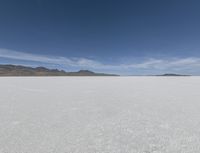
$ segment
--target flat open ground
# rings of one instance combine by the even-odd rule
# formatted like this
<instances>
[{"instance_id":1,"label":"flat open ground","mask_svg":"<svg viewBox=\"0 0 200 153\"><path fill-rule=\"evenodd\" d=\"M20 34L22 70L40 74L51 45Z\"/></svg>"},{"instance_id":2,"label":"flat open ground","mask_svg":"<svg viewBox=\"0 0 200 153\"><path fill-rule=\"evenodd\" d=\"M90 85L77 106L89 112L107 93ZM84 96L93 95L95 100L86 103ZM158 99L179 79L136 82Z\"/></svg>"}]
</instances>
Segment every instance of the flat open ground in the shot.
<instances>
[{"instance_id":1,"label":"flat open ground","mask_svg":"<svg viewBox=\"0 0 200 153\"><path fill-rule=\"evenodd\" d=\"M0 153L200 153L200 77L6 77L0 77Z\"/></svg>"}]
</instances>

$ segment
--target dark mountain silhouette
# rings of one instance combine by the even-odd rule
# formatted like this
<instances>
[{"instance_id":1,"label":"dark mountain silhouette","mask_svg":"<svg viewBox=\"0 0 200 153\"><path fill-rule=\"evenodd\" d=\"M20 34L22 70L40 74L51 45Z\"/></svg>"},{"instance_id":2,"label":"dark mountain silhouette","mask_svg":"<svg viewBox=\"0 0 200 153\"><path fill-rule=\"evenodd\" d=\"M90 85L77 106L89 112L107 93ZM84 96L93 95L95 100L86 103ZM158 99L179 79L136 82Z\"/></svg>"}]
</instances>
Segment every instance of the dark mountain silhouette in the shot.
<instances>
[{"instance_id":1,"label":"dark mountain silhouette","mask_svg":"<svg viewBox=\"0 0 200 153\"><path fill-rule=\"evenodd\" d=\"M169 73L165 73L167 74L157 75L155 76L191 76L189 75L185 75L179 74Z\"/></svg>"},{"instance_id":2,"label":"dark mountain silhouette","mask_svg":"<svg viewBox=\"0 0 200 153\"><path fill-rule=\"evenodd\" d=\"M0 65L0 76L118 76L114 74L98 73L97 73L87 70L81 70L77 72L67 72L62 70L54 69L50 69L43 67L38 67L34 68L25 66L17 65Z\"/></svg>"}]
</instances>

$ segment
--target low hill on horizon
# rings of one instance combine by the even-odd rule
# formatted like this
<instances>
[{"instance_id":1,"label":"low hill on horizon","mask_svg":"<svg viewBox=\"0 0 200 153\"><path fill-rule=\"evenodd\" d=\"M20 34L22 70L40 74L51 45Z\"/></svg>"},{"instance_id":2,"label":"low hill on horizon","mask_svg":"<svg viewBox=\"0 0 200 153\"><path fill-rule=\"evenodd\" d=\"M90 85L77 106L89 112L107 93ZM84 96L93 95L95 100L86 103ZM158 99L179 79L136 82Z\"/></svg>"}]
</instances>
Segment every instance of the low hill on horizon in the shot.
<instances>
[{"instance_id":1,"label":"low hill on horizon","mask_svg":"<svg viewBox=\"0 0 200 153\"><path fill-rule=\"evenodd\" d=\"M164 73L166 74L156 75L157 76L191 76L189 75L180 74L170 73Z\"/></svg>"},{"instance_id":2,"label":"low hill on horizon","mask_svg":"<svg viewBox=\"0 0 200 153\"><path fill-rule=\"evenodd\" d=\"M87 70L82 70L75 72L67 72L63 70L53 69L49 69L45 67L37 67L35 68L26 66L16 65L1 65L0 63L0 76L119 76L115 74L97 73Z\"/></svg>"}]
</instances>

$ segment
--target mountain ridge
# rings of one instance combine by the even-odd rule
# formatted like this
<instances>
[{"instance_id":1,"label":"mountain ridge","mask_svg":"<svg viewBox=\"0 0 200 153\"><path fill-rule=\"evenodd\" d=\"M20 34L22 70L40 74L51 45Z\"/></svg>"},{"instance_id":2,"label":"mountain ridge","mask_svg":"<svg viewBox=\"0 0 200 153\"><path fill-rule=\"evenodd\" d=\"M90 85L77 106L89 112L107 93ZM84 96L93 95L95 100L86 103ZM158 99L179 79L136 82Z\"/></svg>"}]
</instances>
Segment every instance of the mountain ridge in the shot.
<instances>
[{"instance_id":1,"label":"mountain ridge","mask_svg":"<svg viewBox=\"0 0 200 153\"><path fill-rule=\"evenodd\" d=\"M191 76L189 75L180 74L172 73L164 73L166 74L156 75L157 76Z\"/></svg>"},{"instance_id":2,"label":"mountain ridge","mask_svg":"<svg viewBox=\"0 0 200 153\"><path fill-rule=\"evenodd\" d=\"M86 70L80 70L76 72L67 72L63 70L54 69L50 69L45 67L35 67L35 68L27 66L18 65L14 65L10 64L6 65L0 64L0 76L119 76L115 74L100 73L96 73L92 71Z\"/></svg>"}]
</instances>

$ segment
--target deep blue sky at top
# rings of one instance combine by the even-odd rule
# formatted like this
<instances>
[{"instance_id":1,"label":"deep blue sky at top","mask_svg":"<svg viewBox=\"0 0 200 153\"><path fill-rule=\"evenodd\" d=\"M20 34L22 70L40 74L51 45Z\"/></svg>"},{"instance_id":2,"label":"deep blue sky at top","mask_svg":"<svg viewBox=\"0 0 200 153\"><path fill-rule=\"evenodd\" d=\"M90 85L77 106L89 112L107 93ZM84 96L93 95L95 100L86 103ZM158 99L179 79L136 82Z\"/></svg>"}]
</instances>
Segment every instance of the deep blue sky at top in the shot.
<instances>
[{"instance_id":1,"label":"deep blue sky at top","mask_svg":"<svg viewBox=\"0 0 200 153\"><path fill-rule=\"evenodd\" d=\"M30 53L56 56L75 57L86 57L93 58L107 62L112 58L115 62L124 58L151 57L163 56L166 57L175 57L200 56L200 0L0 0L0 48L4 48L19 51Z\"/></svg>"}]
</instances>

